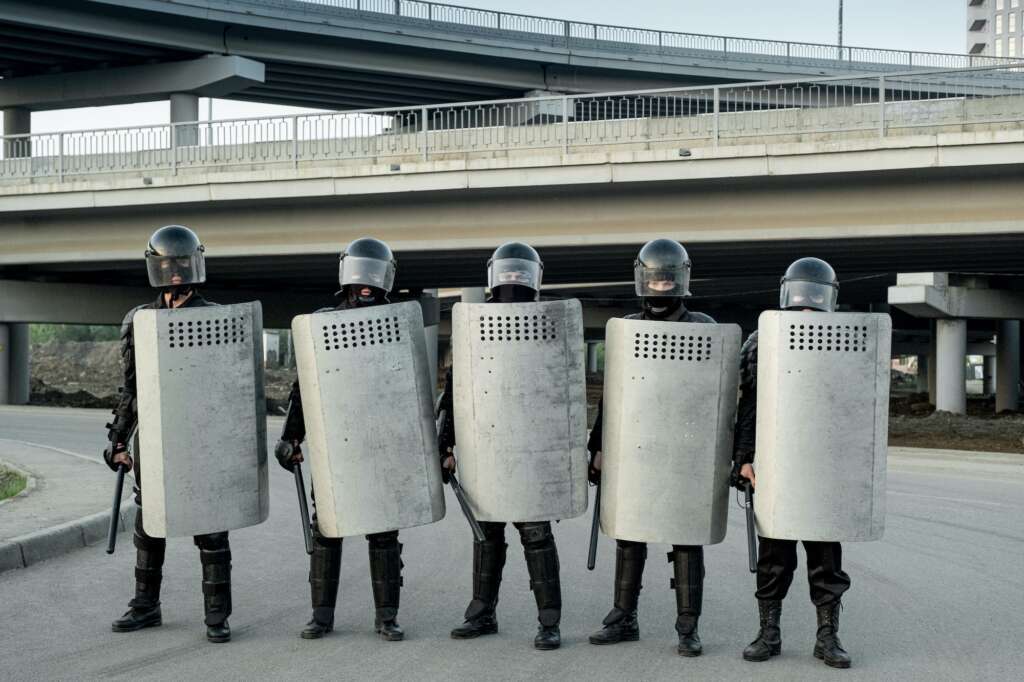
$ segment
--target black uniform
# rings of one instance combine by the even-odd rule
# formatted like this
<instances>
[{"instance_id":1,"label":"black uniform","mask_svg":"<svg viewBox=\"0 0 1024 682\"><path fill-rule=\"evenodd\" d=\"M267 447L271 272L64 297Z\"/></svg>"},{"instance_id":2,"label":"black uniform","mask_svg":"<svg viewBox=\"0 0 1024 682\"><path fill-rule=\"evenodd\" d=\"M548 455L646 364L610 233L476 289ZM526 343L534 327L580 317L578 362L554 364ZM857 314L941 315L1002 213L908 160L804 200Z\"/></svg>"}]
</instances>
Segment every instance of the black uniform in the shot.
<instances>
[{"instance_id":1,"label":"black uniform","mask_svg":"<svg viewBox=\"0 0 1024 682\"><path fill-rule=\"evenodd\" d=\"M371 579L378 631L384 623L394 623L397 616L402 580L401 545L398 541L398 530L367 535ZM314 512L312 520L313 552L311 556L309 577L314 625L319 624L330 629L333 625L341 564L342 538L330 538L323 536L317 523L314 498ZM306 434L299 383L297 379L293 384L289 398L290 403L281 439L297 445L304 440ZM337 307L321 309L317 311L344 310L376 304L356 304L345 298ZM385 298L379 304L387 303Z\"/></svg>"},{"instance_id":2,"label":"black uniform","mask_svg":"<svg viewBox=\"0 0 1024 682\"><path fill-rule=\"evenodd\" d=\"M204 597L205 621L208 626L222 626L231 612L230 572L231 556L227 531L195 536L194 543L199 548L203 574L202 589ZM166 544L166 539L150 537L143 528L143 512L140 466L142 453L136 448L134 455L135 500L138 507L135 521L134 542L137 549L136 582L136 597L129 603L133 610L151 610L158 606ZM117 466L112 459L114 453L122 450L138 423L136 375L133 330L133 317L138 310L167 308L162 293L155 302L132 309L124 318L120 336L123 383L112 423L108 425L110 441L122 447L109 449L105 454L108 465L116 471ZM217 305L205 300L196 292L180 307L187 308Z\"/></svg>"},{"instance_id":3,"label":"black uniform","mask_svg":"<svg viewBox=\"0 0 1024 682\"><path fill-rule=\"evenodd\" d=\"M530 578L530 587L534 594L538 610L538 620L543 628L552 628L560 624L561 598L558 555L550 521L538 522L517 522L513 524L519 532ZM486 539L474 542L473 597L465 613L465 619L469 622L494 618L507 548L504 522L479 522ZM456 446L453 398L453 374L450 368L447 373L440 408L446 412L438 440L443 463L450 449Z\"/></svg>"},{"instance_id":4,"label":"black uniform","mask_svg":"<svg viewBox=\"0 0 1024 682\"><path fill-rule=\"evenodd\" d=\"M740 379L741 396L738 407L734 446L734 465L736 469L744 464L753 463L755 454L757 395L756 385L758 332L754 331L748 338L741 349ZM804 541L811 600L817 606L825 606L838 601L851 584L850 578L842 569L842 549L840 543ZM777 539L760 537L758 556L756 597L760 600L781 601L785 597L792 582L797 563L796 540Z\"/></svg>"},{"instance_id":5,"label":"black uniform","mask_svg":"<svg viewBox=\"0 0 1024 682\"><path fill-rule=\"evenodd\" d=\"M703 546L674 545L672 551L668 553L668 559L674 566L674 577L670 582L670 588L675 590L677 605L677 632L681 635L688 635L696 631L697 621L702 611L703 579L705 574ZM635 618L647 550L647 543L617 539L616 579L613 609L603 621L606 626L616 624L628 618ZM642 313L627 315L625 319L714 324L715 320L706 314L690 311L680 304L677 310L664 317L652 317ZM587 447L592 455L602 449L603 398L599 404L595 423L591 431ZM591 469L591 482L599 483L600 473Z\"/></svg>"}]
</instances>

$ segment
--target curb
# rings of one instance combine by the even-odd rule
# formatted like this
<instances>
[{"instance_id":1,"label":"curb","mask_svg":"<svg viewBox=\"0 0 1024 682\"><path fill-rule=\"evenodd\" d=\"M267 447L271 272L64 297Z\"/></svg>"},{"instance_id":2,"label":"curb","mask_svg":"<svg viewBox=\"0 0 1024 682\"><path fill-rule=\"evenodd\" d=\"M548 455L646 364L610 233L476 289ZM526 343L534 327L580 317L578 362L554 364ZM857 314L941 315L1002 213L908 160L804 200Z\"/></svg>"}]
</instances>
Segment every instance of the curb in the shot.
<instances>
[{"instance_id":1,"label":"curb","mask_svg":"<svg viewBox=\"0 0 1024 682\"><path fill-rule=\"evenodd\" d=\"M111 515L111 511L103 511L82 518L30 533L15 537L0 543L0 573L15 569L22 568L62 555L75 549L96 544L103 541L107 535ZM134 526L137 507L134 503L122 501L120 510L119 535Z\"/></svg>"}]
</instances>

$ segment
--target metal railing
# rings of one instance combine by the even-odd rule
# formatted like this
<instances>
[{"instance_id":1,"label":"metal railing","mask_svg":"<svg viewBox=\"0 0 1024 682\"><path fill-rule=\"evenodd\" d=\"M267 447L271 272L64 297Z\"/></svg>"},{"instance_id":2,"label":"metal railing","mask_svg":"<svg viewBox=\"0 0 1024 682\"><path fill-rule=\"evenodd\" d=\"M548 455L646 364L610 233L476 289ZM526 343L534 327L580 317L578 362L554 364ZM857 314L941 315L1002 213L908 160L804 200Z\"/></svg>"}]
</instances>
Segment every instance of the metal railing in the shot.
<instances>
[{"instance_id":1,"label":"metal railing","mask_svg":"<svg viewBox=\"0 0 1024 682\"><path fill-rule=\"evenodd\" d=\"M748 83L581 95L556 96L331 113L302 114L8 136L1 138L0 179L65 178L103 173L172 174L187 170L245 166L252 170L274 167L357 162L383 163L518 154L540 149L563 155L590 151L599 146L621 149L669 148L681 141L693 145L737 144L749 140L799 140L839 134L882 137L923 127L936 130L957 129L969 124L1024 125L1024 62L1006 67Z\"/></svg>"},{"instance_id":2,"label":"metal railing","mask_svg":"<svg viewBox=\"0 0 1024 682\"><path fill-rule=\"evenodd\" d=\"M796 64L803 62L819 64L831 62L838 66L861 69L924 68L964 68L1005 64L1014 59L989 56L871 48L678 32L582 22L414 0L231 0L235 4L282 8L309 14L342 14L387 15L389 19L435 26L444 25L445 30L457 30L542 43L553 47L614 49L663 55L705 53L716 57ZM174 0L180 4L190 0Z\"/></svg>"}]
</instances>

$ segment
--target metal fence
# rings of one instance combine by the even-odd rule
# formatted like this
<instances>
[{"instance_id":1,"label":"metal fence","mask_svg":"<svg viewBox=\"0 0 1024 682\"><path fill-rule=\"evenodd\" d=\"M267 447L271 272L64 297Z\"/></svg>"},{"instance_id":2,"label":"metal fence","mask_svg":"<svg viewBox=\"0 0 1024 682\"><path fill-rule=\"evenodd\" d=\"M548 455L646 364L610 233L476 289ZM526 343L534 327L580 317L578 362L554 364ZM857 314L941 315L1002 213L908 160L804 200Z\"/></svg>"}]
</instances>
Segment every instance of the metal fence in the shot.
<instances>
[{"instance_id":1,"label":"metal fence","mask_svg":"<svg viewBox=\"0 0 1024 682\"><path fill-rule=\"evenodd\" d=\"M423 22L450 30L466 31L569 48L595 48L625 50L665 55L707 53L715 56L755 61L822 64L831 62L838 66L863 70L874 67L879 69L906 68L967 68L975 66L993 66L1008 63L1013 59L987 56L868 48L664 31L557 19L414 0L233 0L236 4L283 8L308 14L341 14L362 13L366 16L387 15L390 21Z\"/></svg>"},{"instance_id":2,"label":"metal fence","mask_svg":"<svg viewBox=\"0 0 1024 682\"><path fill-rule=\"evenodd\" d=\"M695 145L737 144L746 140L813 139L837 134L883 137L924 127L934 130L959 129L964 125L995 124L1020 128L1024 122L1024 63L998 68L779 81L596 94L557 96L333 113L304 114L9 136L3 138L0 179L64 178L101 173L177 173L183 170L243 166L254 169L336 162L382 163L516 154L542 150L565 155L591 151L596 147L626 149L667 147L682 141Z\"/></svg>"}]
</instances>

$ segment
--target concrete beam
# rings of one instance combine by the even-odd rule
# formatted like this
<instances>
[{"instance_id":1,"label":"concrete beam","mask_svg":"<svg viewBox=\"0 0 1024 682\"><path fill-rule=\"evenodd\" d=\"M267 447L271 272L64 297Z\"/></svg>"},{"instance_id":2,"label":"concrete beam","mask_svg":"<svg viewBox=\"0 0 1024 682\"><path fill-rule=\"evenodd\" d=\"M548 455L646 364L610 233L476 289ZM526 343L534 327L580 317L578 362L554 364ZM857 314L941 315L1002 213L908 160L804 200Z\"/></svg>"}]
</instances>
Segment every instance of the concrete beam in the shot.
<instances>
[{"instance_id":1,"label":"concrete beam","mask_svg":"<svg viewBox=\"0 0 1024 682\"><path fill-rule=\"evenodd\" d=\"M198 59L91 71L43 75L0 80L0 108L17 107L35 111L141 102L167 98L173 93L184 93L212 97L223 97L265 81L265 68L262 63L238 56L209 55Z\"/></svg>"},{"instance_id":2,"label":"concrete beam","mask_svg":"<svg viewBox=\"0 0 1024 682\"><path fill-rule=\"evenodd\" d=\"M989 289L983 279L971 278L974 280L960 283L948 273L902 273L897 275L897 284L888 289L888 303L916 317L976 319L1024 319L1024 291Z\"/></svg>"},{"instance_id":3,"label":"concrete beam","mask_svg":"<svg viewBox=\"0 0 1024 682\"><path fill-rule=\"evenodd\" d=\"M125 287L77 284L61 284L0 280L0 324L16 322L67 324L120 325L126 313L136 306L155 300L156 291L147 287ZM331 292L326 290L321 294L268 291L203 288L203 295L209 300L221 303L230 303L259 300L262 304L264 327L289 329L293 317L331 304L333 300Z\"/></svg>"}]
</instances>

